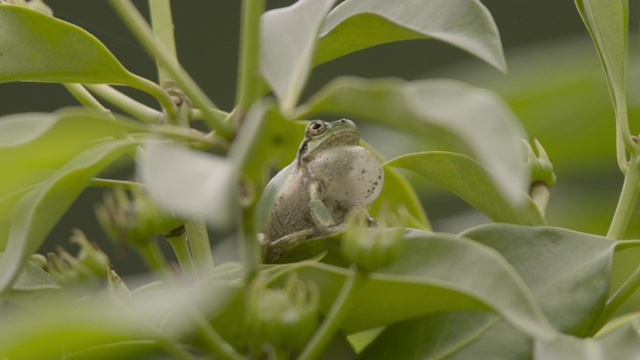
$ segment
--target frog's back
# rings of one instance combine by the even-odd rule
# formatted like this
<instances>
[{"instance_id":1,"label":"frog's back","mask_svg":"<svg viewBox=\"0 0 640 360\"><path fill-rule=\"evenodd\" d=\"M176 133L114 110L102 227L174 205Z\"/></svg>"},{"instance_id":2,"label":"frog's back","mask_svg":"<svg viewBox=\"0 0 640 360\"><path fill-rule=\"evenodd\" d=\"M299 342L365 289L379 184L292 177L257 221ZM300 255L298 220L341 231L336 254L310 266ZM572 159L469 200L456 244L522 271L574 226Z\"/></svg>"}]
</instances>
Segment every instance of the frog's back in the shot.
<instances>
[{"instance_id":1,"label":"frog's back","mask_svg":"<svg viewBox=\"0 0 640 360\"><path fill-rule=\"evenodd\" d=\"M263 233L267 241L270 242L297 231L309 228L313 222L308 210L309 197L306 182L301 179L302 177L300 173L294 171L294 165L291 164L276 175L269 183L265 189L261 198L256 207L256 223L259 231Z\"/></svg>"}]
</instances>

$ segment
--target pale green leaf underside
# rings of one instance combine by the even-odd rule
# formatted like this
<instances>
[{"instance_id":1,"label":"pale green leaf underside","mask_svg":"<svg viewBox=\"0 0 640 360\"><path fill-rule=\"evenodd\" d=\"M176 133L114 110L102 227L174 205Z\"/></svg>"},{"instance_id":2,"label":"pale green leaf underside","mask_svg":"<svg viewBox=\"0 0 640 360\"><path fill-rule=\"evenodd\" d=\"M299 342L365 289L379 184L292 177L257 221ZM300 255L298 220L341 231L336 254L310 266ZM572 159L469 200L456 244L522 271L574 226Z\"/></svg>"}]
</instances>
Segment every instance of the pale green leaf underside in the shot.
<instances>
[{"instance_id":1,"label":"pale green leaf underside","mask_svg":"<svg viewBox=\"0 0 640 360\"><path fill-rule=\"evenodd\" d=\"M288 7L269 11L262 15L261 20L260 59L260 65L263 76L277 97L281 107L285 112L291 110L296 104L309 75L313 55L315 50L318 33L324 17L329 11L336 0L301 0Z\"/></svg>"},{"instance_id":2,"label":"pale green leaf underside","mask_svg":"<svg viewBox=\"0 0 640 360\"><path fill-rule=\"evenodd\" d=\"M419 173L440 186L454 193L496 222L500 222L524 225L544 225L544 220L532 199L527 198L523 206L514 206L496 187L489 172L474 160L464 155L445 152L423 152L425 153L408 154L388 161L385 165L407 169Z\"/></svg>"},{"instance_id":3,"label":"pale green leaf underside","mask_svg":"<svg viewBox=\"0 0 640 360\"><path fill-rule=\"evenodd\" d=\"M131 84L137 84L136 76L128 72L108 50L93 36L81 28L31 9L21 6L0 4L0 70L0 82L22 81Z\"/></svg>"},{"instance_id":4,"label":"pale green leaf underside","mask_svg":"<svg viewBox=\"0 0 640 360\"><path fill-rule=\"evenodd\" d=\"M551 342L536 341L533 360L581 360L585 359L594 360L635 360L640 358L640 337L637 319L635 319L621 327L616 329L600 338L579 338L567 335L563 335Z\"/></svg>"},{"instance_id":5,"label":"pale green leaf underside","mask_svg":"<svg viewBox=\"0 0 640 360\"><path fill-rule=\"evenodd\" d=\"M384 0L363 1L347 0L330 12L325 21L320 33L320 40L314 60L315 65L323 63L355 51L381 44L397 41L415 39L437 39L458 47L480 58L500 70L506 73L506 66L498 30L489 12L479 0L411 0L399 2Z\"/></svg>"},{"instance_id":6,"label":"pale green leaf underside","mask_svg":"<svg viewBox=\"0 0 640 360\"><path fill-rule=\"evenodd\" d=\"M447 140L464 146L480 164L490 170L490 176L496 187L511 203L518 205L528 200L524 192L528 186L528 171L524 165L524 150L520 140L526 136L524 130L507 105L494 93L453 80L426 80L411 82L406 82L396 79L368 80L351 77L343 77L333 81L309 100L305 106L301 107L297 116L301 118L310 118L317 114L332 113L375 122L423 138L426 142L430 139Z\"/></svg>"},{"instance_id":7,"label":"pale green leaf underside","mask_svg":"<svg viewBox=\"0 0 640 360\"><path fill-rule=\"evenodd\" d=\"M237 171L236 167L229 159L188 149L180 146L161 142L152 142L143 147L137 154L137 173L141 181L146 185L149 192L163 207L181 216L203 218L219 228L226 228L232 223L236 197L235 182Z\"/></svg>"}]
</instances>

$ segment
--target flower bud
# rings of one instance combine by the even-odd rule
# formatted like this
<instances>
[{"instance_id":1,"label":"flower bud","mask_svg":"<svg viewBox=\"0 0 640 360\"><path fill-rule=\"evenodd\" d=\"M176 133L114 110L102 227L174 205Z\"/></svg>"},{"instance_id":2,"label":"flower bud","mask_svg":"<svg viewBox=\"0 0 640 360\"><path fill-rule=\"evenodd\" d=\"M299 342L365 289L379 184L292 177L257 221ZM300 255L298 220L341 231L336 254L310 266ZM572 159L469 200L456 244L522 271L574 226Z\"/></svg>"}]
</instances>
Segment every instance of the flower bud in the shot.
<instances>
[{"instance_id":1,"label":"flower bud","mask_svg":"<svg viewBox=\"0 0 640 360\"><path fill-rule=\"evenodd\" d=\"M370 272L387 266L393 263L401 254L403 247L403 229L399 228L388 229L379 227L368 227L367 213L363 212L354 212L348 220L347 230L343 236L341 247L342 253L346 260L356 265L361 269Z\"/></svg>"},{"instance_id":2,"label":"flower bud","mask_svg":"<svg viewBox=\"0 0 640 360\"><path fill-rule=\"evenodd\" d=\"M268 288L264 279L257 278L250 288L249 295L247 318L249 327L253 333L254 339L262 345L267 343L275 347L282 347L297 350L301 349L311 336L317 327L319 310L319 293L315 284L299 280L294 272L287 279L283 288Z\"/></svg>"},{"instance_id":3,"label":"flower bud","mask_svg":"<svg viewBox=\"0 0 640 360\"><path fill-rule=\"evenodd\" d=\"M539 155L538 157L529 143L523 140L525 146L527 151L527 165L531 172L531 184L542 182L548 187L552 187L556 182L556 176L553 170L553 166L548 157L546 152L538 140L534 138L534 144Z\"/></svg>"},{"instance_id":4,"label":"flower bud","mask_svg":"<svg viewBox=\"0 0 640 360\"><path fill-rule=\"evenodd\" d=\"M105 231L115 242L123 244L131 244L137 246L148 243L154 234L165 234L182 225L183 221L159 209L156 205L141 189L136 187L131 193L131 197L121 188L114 188L112 192L105 194L103 204L96 206L96 213L99 221Z\"/></svg>"},{"instance_id":5,"label":"flower bud","mask_svg":"<svg viewBox=\"0 0 640 360\"><path fill-rule=\"evenodd\" d=\"M48 253L45 269L52 277L56 281L63 286L72 286L86 284L98 284L101 278L105 276L110 262L108 257L96 244L89 242L81 231L75 229L71 240L80 246L78 256L74 257L63 248L58 246L55 253Z\"/></svg>"}]
</instances>

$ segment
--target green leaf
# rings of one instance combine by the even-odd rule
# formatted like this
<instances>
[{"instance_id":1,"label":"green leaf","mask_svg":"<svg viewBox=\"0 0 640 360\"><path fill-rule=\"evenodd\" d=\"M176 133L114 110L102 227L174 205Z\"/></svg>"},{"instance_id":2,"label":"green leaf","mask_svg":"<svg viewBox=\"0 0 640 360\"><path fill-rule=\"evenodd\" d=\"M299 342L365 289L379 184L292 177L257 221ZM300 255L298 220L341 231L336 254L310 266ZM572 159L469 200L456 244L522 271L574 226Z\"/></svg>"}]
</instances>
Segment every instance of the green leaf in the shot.
<instances>
[{"instance_id":1,"label":"green leaf","mask_svg":"<svg viewBox=\"0 0 640 360\"><path fill-rule=\"evenodd\" d=\"M272 10L262 15L261 22L260 57L262 74L279 101L280 106L284 113L291 111L296 105L310 72L318 34L324 18L334 4L336 0L301 0L288 7Z\"/></svg>"},{"instance_id":2,"label":"green leaf","mask_svg":"<svg viewBox=\"0 0 640 360\"><path fill-rule=\"evenodd\" d=\"M556 340L548 342L542 341L537 341L535 345L534 355L533 360L580 360L584 359L595 360L606 360L610 359L621 360L634 360L640 358L640 337L637 319L635 319L625 325L616 329L602 337L594 338L579 338L567 335L560 336Z\"/></svg>"},{"instance_id":3,"label":"green leaf","mask_svg":"<svg viewBox=\"0 0 640 360\"><path fill-rule=\"evenodd\" d=\"M114 354L153 351L153 347L143 345L151 339L156 345L155 349L167 350L166 344L173 344L174 348L183 348L179 341L196 330L197 324L192 315L199 312L204 316L214 316L227 310L229 301L239 293L240 287L222 279L203 282L192 288L174 283L164 283L148 292L137 291L125 300L103 293L96 296L79 299L69 296L57 298L45 297L49 304L48 308L41 311L4 311L1 319L3 325L0 329L0 354L11 359L59 359L70 353L70 358L95 359L93 356L81 356L98 350L89 348L103 346L104 352L100 355L113 354L112 359L121 358Z\"/></svg>"},{"instance_id":4,"label":"green leaf","mask_svg":"<svg viewBox=\"0 0 640 360\"><path fill-rule=\"evenodd\" d=\"M229 228L234 220L234 207L237 201L237 192L235 188L237 176L237 167L230 159L201 152L197 152L177 145L160 142L151 142L143 147L137 154L137 173L141 181L146 185L149 192L162 206L178 215L188 217L203 218L217 228Z\"/></svg>"},{"instance_id":5,"label":"green leaf","mask_svg":"<svg viewBox=\"0 0 640 360\"><path fill-rule=\"evenodd\" d=\"M546 316L557 330L579 336L585 334L593 324L602 308L608 295L612 258L618 243L603 237L550 227L530 227L502 224L490 224L464 232L462 236L475 240L496 250L505 257L532 291L536 301ZM525 359L530 358L533 344L531 338L496 316L469 312L449 312L403 322L387 328L363 354L363 359L383 359L385 355L395 351L397 355L408 354L415 358L438 358L443 354L447 354L447 359ZM625 246L638 246L638 244L625 243ZM432 334L441 334L437 338Z\"/></svg>"},{"instance_id":6,"label":"green leaf","mask_svg":"<svg viewBox=\"0 0 640 360\"><path fill-rule=\"evenodd\" d=\"M132 359L145 359L143 358L163 359L160 354L162 350L155 341L145 340L132 340L128 341L117 342L86 348L63 357L62 360L84 360L88 359L97 360L106 360L117 359L121 360Z\"/></svg>"},{"instance_id":7,"label":"green leaf","mask_svg":"<svg viewBox=\"0 0 640 360\"><path fill-rule=\"evenodd\" d=\"M472 159L464 155L446 152L426 152L406 155L387 161L386 166L398 167L414 171L424 176L437 184L454 193L485 214L494 221L524 225L543 225L544 221L534 202L528 196L524 207L516 206L500 193L492 180L490 172Z\"/></svg>"},{"instance_id":8,"label":"green leaf","mask_svg":"<svg viewBox=\"0 0 640 360\"><path fill-rule=\"evenodd\" d=\"M611 94L617 113L624 111L626 120L626 99L627 77L628 33L628 0L575 0L576 6L595 44L603 66Z\"/></svg>"},{"instance_id":9,"label":"green leaf","mask_svg":"<svg viewBox=\"0 0 640 360\"><path fill-rule=\"evenodd\" d=\"M408 230L405 236L405 250L398 260L391 266L373 274L359 295L361 300L345 321L342 329L348 334L438 312L463 309L496 312L519 329L535 336L550 337L554 332L538 308L530 293L518 275L498 253L484 246L465 238L444 234L437 234L415 230ZM310 279L320 286L322 311L328 311L349 270L325 264L309 262L305 264L291 264L301 277Z\"/></svg>"},{"instance_id":10,"label":"green leaf","mask_svg":"<svg viewBox=\"0 0 640 360\"><path fill-rule=\"evenodd\" d=\"M412 82L406 82L395 79L367 80L350 77L335 79L309 100L308 104L302 107L297 115L300 118L310 118L317 113L335 113L365 119L427 139L447 139L462 145L472 153L474 158L491 171L491 178L500 192L513 204L521 204L527 200L524 191L528 186L528 172L523 162L524 150L520 140L527 135L515 116L504 102L492 92L474 87L460 82L447 80L427 80Z\"/></svg>"},{"instance_id":11,"label":"green leaf","mask_svg":"<svg viewBox=\"0 0 640 360\"><path fill-rule=\"evenodd\" d=\"M79 154L15 203L10 218L8 236L4 253L0 260L0 292L6 290L18 276L26 258L39 247L49 232L88 184L91 179L110 164L122 154L134 148L138 142L131 140L111 140L95 146Z\"/></svg>"},{"instance_id":12,"label":"green leaf","mask_svg":"<svg viewBox=\"0 0 640 360\"><path fill-rule=\"evenodd\" d=\"M0 82L21 81L133 84L137 83L136 76L128 72L108 50L93 36L81 28L66 22L25 7L5 4L0 4L0 69Z\"/></svg>"},{"instance_id":13,"label":"green leaf","mask_svg":"<svg viewBox=\"0 0 640 360\"><path fill-rule=\"evenodd\" d=\"M313 64L320 64L358 50L385 43L404 40L419 39L437 39L458 47L482 59L505 73L507 68L498 31L489 11L478 0L414 0L398 2L383 0L364 1L348 0L338 6L328 15L320 33L320 40Z\"/></svg>"},{"instance_id":14,"label":"green leaf","mask_svg":"<svg viewBox=\"0 0 640 360\"><path fill-rule=\"evenodd\" d=\"M384 211L389 211L398 214L400 219L401 223L393 225L400 227L416 228L422 230L431 230L431 226L425 212L415 191L408 182L398 171L387 166L384 166L384 183L383 188L379 196L369 207L369 211L374 218L379 214L384 214Z\"/></svg>"},{"instance_id":15,"label":"green leaf","mask_svg":"<svg viewBox=\"0 0 640 360\"><path fill-rule=\"evenodd\" d=\"M120 136L130 132L143 131L143 127L134 122L119 118L115 119L103 115L91 114L84 110L76 109L66 109L52 114L38 113L28 113L4 116L0 118L0 162L3 166L4 173L12 175L0 177L0 249L4 248L8 233L10 213L17 201L28 192L47 179L58 169L79 153L96 144L99 140Z\"/></svg>"}]
</instances>

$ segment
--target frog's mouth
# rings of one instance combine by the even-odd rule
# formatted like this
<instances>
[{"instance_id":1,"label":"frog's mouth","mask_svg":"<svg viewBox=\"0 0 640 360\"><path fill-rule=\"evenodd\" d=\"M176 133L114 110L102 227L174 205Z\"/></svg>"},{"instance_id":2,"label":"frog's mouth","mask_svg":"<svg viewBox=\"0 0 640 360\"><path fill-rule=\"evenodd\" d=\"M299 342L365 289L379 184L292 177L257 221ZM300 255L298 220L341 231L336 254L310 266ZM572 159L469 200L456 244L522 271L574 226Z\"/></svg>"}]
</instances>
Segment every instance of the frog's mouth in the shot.
<instances>
[{"instance_id":1,"label":"frog's mouth","mask_svg":"<svg viewBox=\"0 0 640 360\"><path fill-rule=\"evenodd\" d=\"M339 133L333 134L331 138L326 140L321 143L315 148L308 150L316 153L323 150L341 146L345 146L358 145L360 139L358 131L349 129Z\"/></svg>"}]
</instances>

